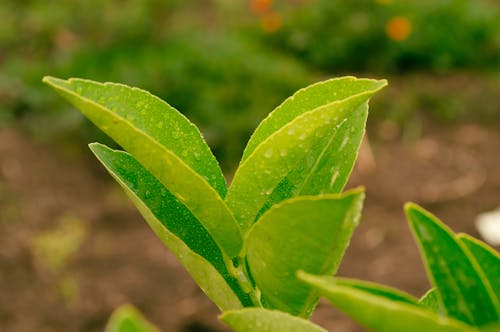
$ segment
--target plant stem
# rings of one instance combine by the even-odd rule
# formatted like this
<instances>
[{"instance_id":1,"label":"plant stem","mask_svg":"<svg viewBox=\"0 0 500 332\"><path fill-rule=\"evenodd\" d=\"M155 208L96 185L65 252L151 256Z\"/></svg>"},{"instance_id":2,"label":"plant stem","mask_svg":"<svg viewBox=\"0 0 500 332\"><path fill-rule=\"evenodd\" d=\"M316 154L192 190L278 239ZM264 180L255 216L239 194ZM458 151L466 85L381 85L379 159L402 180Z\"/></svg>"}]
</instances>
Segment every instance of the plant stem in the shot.
<instances>
[{"instance_id":1,"label":"plant stem","mask_svg":"<svg viewBox=\"0 0 500 332\"><path fill-rule=\"evenodd\" d=\"M248 276L248 272L246 268L245 259L244 257L239 256L230 261L226 263L229 265L229 270L232 275L236 278L242 290L247 294L248 294L252 302L255 307L263 307L261 302L260 295L260 289L255 288Z\"/></svg>"}]
</instances>

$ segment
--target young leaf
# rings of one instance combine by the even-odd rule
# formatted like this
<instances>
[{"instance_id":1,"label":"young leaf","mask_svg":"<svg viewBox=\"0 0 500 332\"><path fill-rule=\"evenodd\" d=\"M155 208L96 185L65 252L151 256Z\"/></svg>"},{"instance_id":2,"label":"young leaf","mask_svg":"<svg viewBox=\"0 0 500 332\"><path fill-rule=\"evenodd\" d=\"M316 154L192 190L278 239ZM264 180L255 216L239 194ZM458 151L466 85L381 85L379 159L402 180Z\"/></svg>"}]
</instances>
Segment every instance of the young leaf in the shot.
<instances>
[{"instance_id":1,"label":"young leaf","mask_svg":"<svg viewBox=\"0 0 500 332\"><path fill-rule=\"evenodd\" d=\"M318 326L307 320L293 316L283 312L274 310L270 310L259 308L248 308L236 311L229 311L222 314L219 319L233 328L235 332L281 332L326 332L326 330Z\"/></svg>"},{"instance_id":2,"label":"young leaf","mask_svg":"<svg viewBox=\"0 0 500 332\"><path fill-rule=\"evenodd\" d=\"M176 111L157 98L144 91L117 84L102 84L90 81L76 79L64 80L47 77L43 80L80 110L86 116L127 151L161 182L179 200L184 204L203 225L221 248L231 258L237 256L242 246L242 236L238 225L220 195L224 196L225 184L216 162L195 127Z\"/></svg>"},{"instance_id":3,"label":"young leaf","mask_svg":"<svg viewBox=\"0 0 500 332\"><path fill-rule=\"evenodd\" d=\"M419 303L423 306L439 314L444 314L444 310L441 305L438 296L437 290L435 288L431 288L419 301Z\"/></svg>"},{"instance_id":4,"label":"young leaf","mask_svg":"<svg viewBox=\"0 0 500 332\"><path fill-rule=\"evenodd\" d=\"M145 319L141 313L134 307L131 305L123 305L115 310L110 318L106 327L105 332L160 332L160 330Z\"/></svg>"},{"instance_id":5,"label":"young leaf","mask_svg":"<svg viewBox=\"0 0 500 332\"><path fill-rule=\"evenodd\" d=\"M351 287L337 282L335 278L327 276L316 276L299 271L298 277L309 285L313 287L330 300L330 302L358 322L371 330L379 332L420 332L424 331L441 332L478 332L475 328L466 325L459 321L440 316L418 305L399 300L399 291L394 291L394 295L390 295L391 291L385 287L379 291L374 291L375 285L368 291L358 287Z\"/></svg>"},{"instance_id":6,"label":"young leaf","mask_svg":"<svg viewBox=\"0 0 500 332\"><path fill-rule=\"evenodd\" d=\"M240 308L242 303L249 304L248 296L240 290L236 280L230 276L225 266L223 256L218 246L203 227L188 209L171 194L165 187L128 153L121 151L114 151L103 145L95 143L90 145L92 151L115 179L123 188L156 234L174 254L208 296L223 310Z\"/></svg>"},{"instance_id":7,"label":"young leaf","mask_svg":"<svg viewBox=\"0 0 500 332\"><path fill-rule=\"evenodd\" d=\"M226 183L217 161L195 125L190 122L185 116L164 101L144 90L137 88L132 88L122 84L110 83L102 83L81 79L74 79L64 80L52 77L46 77L42 80L70 101L101 129L120 144L119 140L126 139L118 136L126 136L127 132L116 133L112 126L119 126L119 122L126 122L137 130L141 132L172 152L191 168L205 178L212 187L224 198L226 191ZM90 108L100 107L99 112ZM94 104L93 107L87 104ZM105 113L110 113L107 117Z\"/></svg>"},{"instance_id":8,"label":"young leaf","mask_svg":"<svg viewBox=\"0 0 500 332\"><path fill-rule=\"evenodd\" d=\"M314 195L326 193L339 193L345 184L354 164L364 131L368 108L367 100L385 85L385 81L371 81L368 85L363 80L363 89L354 89L348 97L318 106L307 99L315 95L330 92L314 87L312 93L308 93L307 88L290 102L291 107L297 107L302 113L292 112L293 119L288 119L283 110L288 110L288 106L278 111L276 116L271 116L254 136L253 143L247 149L247 156L238 168L226 197L226 201L244 232L271 206L285 199L297 196ZM330 99L323 96L319 100L325 102ZM343 91L342 95L348 95L348 91ZM308 106L315 107L310 110Z\"/></svg>"},{"instance_id":9,"label":"young leaf","mask_svg":"<svg viewBox=\"0 0 500 332\"><path fill-rule=\"evenodd\" d=\"M336 285L345 287L349 287L370 293L376 296L381 296L386 298L389 300L406 303L414 305L419 304L415 298L408 294L398 290L373 283L354 279L340 278L334 278Z\"/></svg>"},{"instance_id":10,"label":"young leaf","mask_svg":"<svg viewBox=\"0 0 500 332\"><path fill-rule=\"evenodd\" d=\"M458 319L472 325L479 326L498 321L499 317L498 309L487 286L488 283L475 263L471 261L472 257L468 253L452 232L434 216L417 205L409 203L405 207L406 215L421 251L431 282L438 292L438 298L448 316Z\"/></svg>"},{"instance_id":11,"label":"young leaf","mask_svg":"<svg viewBox=\"0 0 500 332\"><path fill-rule=\"evenodd\" d=\"M317 302L318 297L310 288L297 280L295 274L298 268L313 273L332 274L336 271L353 232L359 221L364 195L361 189L356 189L342 195L332 194L317 196L303 196L285 201L267 211L250 230L246 239L246 250L249 269L257 287L261 291L264 306L308 318Z\"/></svg>"},{"instance_id":12,"label":"young leaf","mask_svg":"<svg viewBox=\"0 0 500 332\"><path fill-rule=\"evenodd\" d=\"M305 88L299 90L292 96L288 98L264 119L252 135L243 153L242 162L255 150L255 148L275 132L277 131L300 115L307 112L326 105L343 100L357 94L365 92L373 89L381 84L385 85L385 81L378 81L370 79L360 79L350 76L346 76L327 80L313 84Z\"/></svg>"},{"instance_id":13,"label":"young leaf","mask_svg":"<svg viewBox=\"0 0 500 332\"><path fill-rule=\"evenodd\" d=\"M482 271L491 288L492 298L498 307L499 306L500 300L500 254L484 243L466 234L458 234L457 237L468 249L479 267Z\"/></svg>"}]
</instances>

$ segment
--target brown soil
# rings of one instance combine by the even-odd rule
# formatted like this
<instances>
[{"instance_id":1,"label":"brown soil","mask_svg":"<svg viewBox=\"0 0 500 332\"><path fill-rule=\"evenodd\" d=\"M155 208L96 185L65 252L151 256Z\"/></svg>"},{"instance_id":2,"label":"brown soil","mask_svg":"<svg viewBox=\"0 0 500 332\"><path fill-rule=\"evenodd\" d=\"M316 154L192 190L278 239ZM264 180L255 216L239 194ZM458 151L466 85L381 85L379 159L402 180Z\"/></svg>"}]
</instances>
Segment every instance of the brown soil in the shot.
<instances>
[{"instance_id":1,"label":"brown soil","mask_svg":"<svg viewBox=\"0 0 500 332\"><path fill-rule=\"evenodd\" d=\"M132 303L164 331L228 331L217 319L217 310L197 288L190 278L149 229L118 188L83 148L75 152L68 147L58 151L37 143L12 129L3 129L0 135L0 331L22 332L27 331L102 331L112 310L123 303ZM404 143L390 135L373 136L371 143L375 164L374 170L367 152L361 158L368 161L358 166L348 187L363 184L368 190L362 223L356 232L338 275L365 279L400 288L416 296L422 295L429 287L419 255L403 215L402 206L407 200L421 203L455 230L478 236L473 223L477 214L500 206L500 155L498 148L500 134L497 130L462 125L430 131L414 143ZM340 332L363 331L349 319L322 301L312 318L328 329ZM47 244L46 238L61 239L54 244Z\"/></svg>"}]
</instances>

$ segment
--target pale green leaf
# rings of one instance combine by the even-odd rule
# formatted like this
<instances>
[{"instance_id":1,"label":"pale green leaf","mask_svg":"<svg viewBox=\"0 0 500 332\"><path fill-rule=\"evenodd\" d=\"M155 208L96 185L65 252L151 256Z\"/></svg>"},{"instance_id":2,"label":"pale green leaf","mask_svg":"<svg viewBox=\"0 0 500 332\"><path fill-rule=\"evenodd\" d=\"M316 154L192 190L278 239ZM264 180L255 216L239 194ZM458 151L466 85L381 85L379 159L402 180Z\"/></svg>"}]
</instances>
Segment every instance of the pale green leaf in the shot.
<instances>
[{"instance_id":1,"label":"pale green leaf","mask_svg":"<svg viewBox=\"0 0 500 332\"><path fill-rule=\"evenodd\" d=\"M310 315L318 299L317 295L307 286L297 280L295 273L299 269L318 274L331 274L335 273L354 230L359 221L364 194L360 188L341 195L331 194L316 196L304 196L286 200L268 210L250 230L246 239L246 250L249 269L257 287L261 291L264 305L269 308L276 309L305 317Z\"/></svg>"},{"instance_id":2,"label":"pale green leaf","mask_svg":"<svg viewBox=\"0 0 500 332\"><path fill-rule=\"evenodd\" d=\"M126 122L175 154L185 163L195 171L204 177L212 187L218 191L223 198L227 190L224 177L217 162L196 126L189 121L185 116L161 99L144 90L115 83L102 83L81 79L75 79L63 80L52 77L45 77L44 82L54 88L66 98L70 97L68 93L76 95L81 99L76 106L91 102L103 108L102 112L110 112L114 113L116 121ZM104 114L100 115L95 112L83 109L79 107L82 112L100 128L114 139L119 135L124 135L128 133L115 134L111 127L119 124L104 118ZM73 96L70 101L76 101Z\"/></svg>"},{"instance_id":3,"label":"pale green leaf","mask_svg":"<svg viewBox=\"0 0 500 332\"><path fill-rule=\"evenodd\" d=\"M389 300L406 303L414 305L418 305L417 299L406 293L392 288L369 282L354 279L340 278L336 277L335 280L336 285L345 287L349 287L370 293L376 296L380 296L384 297Z\"/></svg>"},{"instance_id":4,"label":"pale green leaf","mask_svg":"<svg viewBox=\"0 0 500 332\"><path fill-rule=\"evenodd\" d=\"M425 293L419 301L420 304L425 307L439 314L444 314L444 311L441 304L440 303L437 292L435 288L431 288L427 293Z\"/></svg>"},{"instance_id":5,"label":"pale green leaf","mask_svg":"<svg viewBox=\"0 0 500 332\"><path fill-rule=\"evenodd\" d=\"M339 309L347 314L360 324L376 332L420 332L424 331L441 332L477 332L476 329L456 320L440 316L433 312L425 308L418 305L394 299L387 295L389 289L385 288L379 292L379 295L371 289L367 291L363 289L340 284L336 282L336 279L328 276L316 276L302 272L298 273L299 278L317 290ZM393 291L398 295L399 291Z\"/></svg>"},{"instance_id":6,"label":"pale green leaf","mask_svg":"<svg viewBox=\"0 0 500 332\"><path fill-rule=\"evenodd\" d=\"M492 298L498 307L500 300L500 256L498 252L481 241L466 234L458 234L457 236L460 241L465 244L483 273L485 278L488 282L489 286L491 290Z\"/></svg>"},{"instance_id":7,"label":"pale green leaf","mask_svg":"<svg viewBox=\"0 0 500 332\"><path fill-rule=\"evenodd\" d=\"M117 84L104 84L78 79L63 80L46 77L43 81L51 86L126 150L162 183L177 199L181 201L204 226L217 243L230 258L237 256L242 246L242 236L238 225L220 195L224 196L225 188L224 180L212 156L195 127L164 102L144 91Z\"/></svg>"},{"instance_id":8,"label":"pale green leaf","mask_svg":"<svg viewBox=\"0 0 500 332\"><path fill-rule=\"evenodd\" d=\"M319 82L299 90L292 96L288 98L280 105L269 114L267 118L262 121L252 135L246 147L242 159L242 163L254 151L256 147L266 139L285 125L304 113L329 104L343 100L359 93L374 89L374 88L384 84L386 82L369 79L360 79L350 76L346 76Z\"/></svg>"},{"instance_id":9,"label":"pale green leaf","mask_svg":"<svg viewBox=\"0 0 500 332\"><path fill-rule=\"evenodd\" d=\"M234 329L235 332L326 332L326 330L315 324L307 320L293 316L283 312L275 310L270 310L259 308L248 308L236 311L229 311L222 314L219 319L227 324Z\"/></svg>"},{"instance_id":10,"label":"pale green leaf","mask_svg":"<svg viewBox=\"0 0 500 332\"><path fill-rule=\"evenodd\" d=\"M475 262L471 261L472 257L461 243L456 239L455 234L434 216L417 205L409 203L405 207L407 218L419 246L428 273L432 284L436 288L437 296L447 315L463 321L472 325L479 326L498 321L499 317L498 309L495 304L487 287L487 282Z\"/></svg>"},{"instance_id":11,"label":"pale green leaf","mask_svg":"<svg viewBox=\"0 0 500 332\"><path fill-rule=\"evenodd\" d=\"M152 229L178 259L208 296L213 301L223 310L239 308L242 303L250 304L248 297L240 290L237 282L227 271L222 254L218 246L203 227L188 209L168 191L165 187L128 153L121 151L114 151L103 145L94 143L91 147L92 151L115 179L120 184L144 217Z\"/></svg>"},{"instance_id":12,"label":"pale green leaf","mask_svg":"<svg viewBox=\"0 0 500 332\"><path fill-rule=\"evenodd\" d=\"M115 310L110 318L106 327L105 332L161 332L158 328L146 320L143 316L134 306L128 304L121 306Z\"/></svg>"},{"instance_id":13,"label":"pale green leaf","mask_svg":"<svg viewBox=\"0 0 500 332\"><path fill-rule=\"evenodd\" d=\"M240 165L236 172L226 197L226 201L244 232L271 206L285 199L297 196L314 195L329 193L339 193L345 184L354 164L363 134L368 110L368 99L385 85L385 81L371 81L371 86L364 89L353 90L350 96L340 100L318 105L310 102L308 98L321 93L331 93L331 91L317 91L308 97L307 88L290 102L290 108L305 104L315 108L293 113L297 116L290 119L281 111L269 119L259 132L255 134L253 142L261 142L253 148L258 143L252 143L246 151L251 151ZM320 101L326 102L330 99L323 96ZM288 106L281 110L287 110Z\"/></svg>"}]
</instances>

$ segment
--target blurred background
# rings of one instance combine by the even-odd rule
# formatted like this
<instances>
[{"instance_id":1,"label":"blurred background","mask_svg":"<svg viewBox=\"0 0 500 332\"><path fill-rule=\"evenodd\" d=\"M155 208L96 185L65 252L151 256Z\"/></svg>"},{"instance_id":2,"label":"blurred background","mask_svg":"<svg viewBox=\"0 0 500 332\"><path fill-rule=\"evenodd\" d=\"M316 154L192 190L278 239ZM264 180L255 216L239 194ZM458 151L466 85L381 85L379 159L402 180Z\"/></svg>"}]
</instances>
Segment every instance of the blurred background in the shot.
<instances>
[{"instance_id":1,"label":"blurred background","mask_svg":"<svg viewBox=\"0 0 500 332\"><path fill-rule=\"evenodd\" d=\"M40 82L44 75L119 82L149 90L177 108L199 126L229 179L253 130L268 113L295 90L320 80L343 75L389 79L389 86L372 100L367 136L349 186L364 184L368 190L363 220L346 255L339 274L384 283L420 297L429 287L420 258L401 211L403 202L411 200L424 205L454 229L480 237L474 222L478 215L500 207L500 111L500 7L497 0L357 0L248 0L242 1L220 0L96 0L76 1L1 0L0 7L0 244L0 331L102 331L112 308L131 301L164 331L227 331L216 319L217 312L143 222L118 188L90 155L86 144L92 141L111 142L62 99ZM334 331L363 331L342 314L321 302L313 320Z\"/></svg>"}]
</instances>

